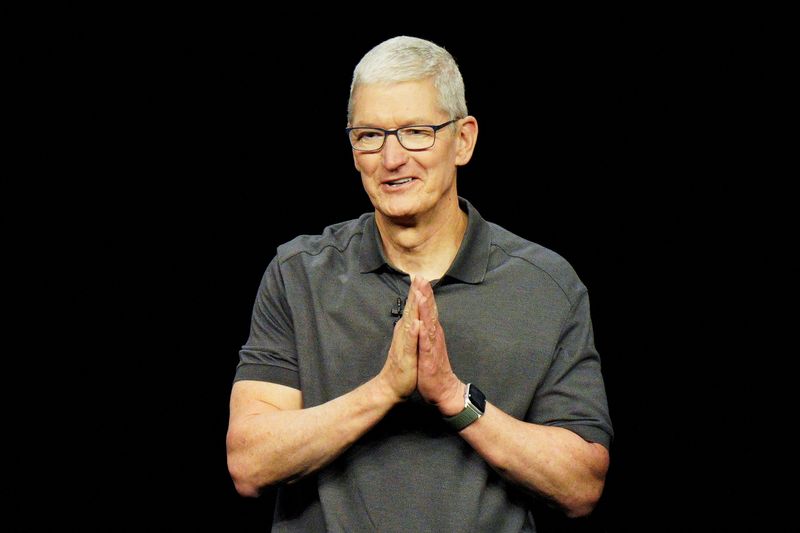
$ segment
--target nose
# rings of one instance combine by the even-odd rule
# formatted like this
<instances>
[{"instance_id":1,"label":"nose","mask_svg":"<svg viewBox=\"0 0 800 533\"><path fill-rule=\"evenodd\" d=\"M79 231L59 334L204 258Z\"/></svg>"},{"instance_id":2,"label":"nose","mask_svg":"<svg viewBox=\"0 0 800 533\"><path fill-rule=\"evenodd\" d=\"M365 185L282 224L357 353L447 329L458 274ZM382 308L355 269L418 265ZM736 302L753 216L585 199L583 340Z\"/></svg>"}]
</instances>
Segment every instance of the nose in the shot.
<instances>
[{"instance_id":1,"label":"nose","mask_svg":"<svg viewBox=\"0 0 800 533\"><path fill-rule=\"evenodd\" d=\"M382 165L388 170L393 170L398 168L407 162L408 158L408 151L400 144L396 135L387 135L384 145L381 152Z\"/></svg>"}]
</instances>

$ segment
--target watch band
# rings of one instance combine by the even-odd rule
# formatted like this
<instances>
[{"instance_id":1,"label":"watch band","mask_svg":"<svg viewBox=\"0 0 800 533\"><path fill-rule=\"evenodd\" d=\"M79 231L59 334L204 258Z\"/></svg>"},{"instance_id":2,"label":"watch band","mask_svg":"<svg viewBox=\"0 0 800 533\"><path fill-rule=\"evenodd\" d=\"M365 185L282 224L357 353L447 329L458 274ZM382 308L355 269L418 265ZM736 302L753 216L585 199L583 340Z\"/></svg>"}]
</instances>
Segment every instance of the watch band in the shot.
<instances>
[{"instance_id":1,"label":"watch band","mask_svg":"<svg viewBox=\"0 0 800 533\"><path fill-rule=\"evenodd\" d=\"M465 428L474 422L483 415L483 411L478 407L473 404L470 400L471 388L475 393L476 390L482 399L484 395L475 387L471 384L467 384L465 395L465 407L461 412L451 417L444 417L443 420L452 430L459 431Z\"/></svg>"}]
</instances>

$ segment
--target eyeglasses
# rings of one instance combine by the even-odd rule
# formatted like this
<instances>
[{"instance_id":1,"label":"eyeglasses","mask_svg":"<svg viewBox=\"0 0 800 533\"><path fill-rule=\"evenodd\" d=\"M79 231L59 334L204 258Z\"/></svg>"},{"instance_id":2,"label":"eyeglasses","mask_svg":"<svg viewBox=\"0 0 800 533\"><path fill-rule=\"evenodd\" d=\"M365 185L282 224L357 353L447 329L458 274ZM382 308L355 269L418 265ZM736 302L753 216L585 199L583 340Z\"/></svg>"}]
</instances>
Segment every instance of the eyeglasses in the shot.
<instances>
[{"instance_id":1,"label":"eyeglasses","mask_svg":"<svg viewBox=\"0 0 800 533\"><path fill-rule=\"evenodd\" d=\"M352 148L358 151L373 152L381 150L388 135L395 135L403 148L412 151L417 151L429 149L434 145L437 131L452 123L457 122L461 118L457 118L438 125L413 125L391 130L379 128L363 127L350 127L346 129Z\"/></svg>"}]
</instances>

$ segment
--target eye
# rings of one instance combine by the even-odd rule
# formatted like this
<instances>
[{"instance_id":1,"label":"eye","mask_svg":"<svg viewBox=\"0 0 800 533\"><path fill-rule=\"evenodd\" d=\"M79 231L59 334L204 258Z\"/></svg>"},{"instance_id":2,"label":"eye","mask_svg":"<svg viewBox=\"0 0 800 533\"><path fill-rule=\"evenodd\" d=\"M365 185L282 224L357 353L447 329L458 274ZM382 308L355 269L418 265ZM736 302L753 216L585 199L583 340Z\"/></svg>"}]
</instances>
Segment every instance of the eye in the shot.
<instances>
[{"instance_id":1,"label":"eye","mask_svg":"<svg viewBox=\"0 0 800 533\"><path fill-rule=\"evenodd\" d=\"M429 136L433 134L432 129L423 127L411 127L402 129L401 134L407 136Z\"/></svg>"},{"instance_id":2,"label":"eye","mask_svg":"<svg viewBox=\"0 0 800 533\"><path fill-rule=\"evenodd\" d=\"M377 130L355 130L355 136L356 140L370 140L382 137L384 132Z\"/></svg>"}]
</instances>

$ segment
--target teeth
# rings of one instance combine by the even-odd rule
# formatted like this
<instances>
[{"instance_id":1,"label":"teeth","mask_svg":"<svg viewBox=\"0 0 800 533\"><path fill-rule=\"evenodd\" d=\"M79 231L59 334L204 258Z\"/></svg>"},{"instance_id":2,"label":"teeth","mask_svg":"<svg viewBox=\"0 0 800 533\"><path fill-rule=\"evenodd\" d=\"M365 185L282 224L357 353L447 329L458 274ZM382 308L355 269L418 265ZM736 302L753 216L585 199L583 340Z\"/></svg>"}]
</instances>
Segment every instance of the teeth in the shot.
<instances>
[{"instance_id":1,"label":"teeth","mask_svg":"<svg viewBox=\"0 0 800 533\"><path fill-rule=\"evenodd\" d=\"M390 185L395 186L404 184L409 182L412 181L412 178L406 178L404 179L398 180L390 183Z\"/></svg>"}]
</instances>

